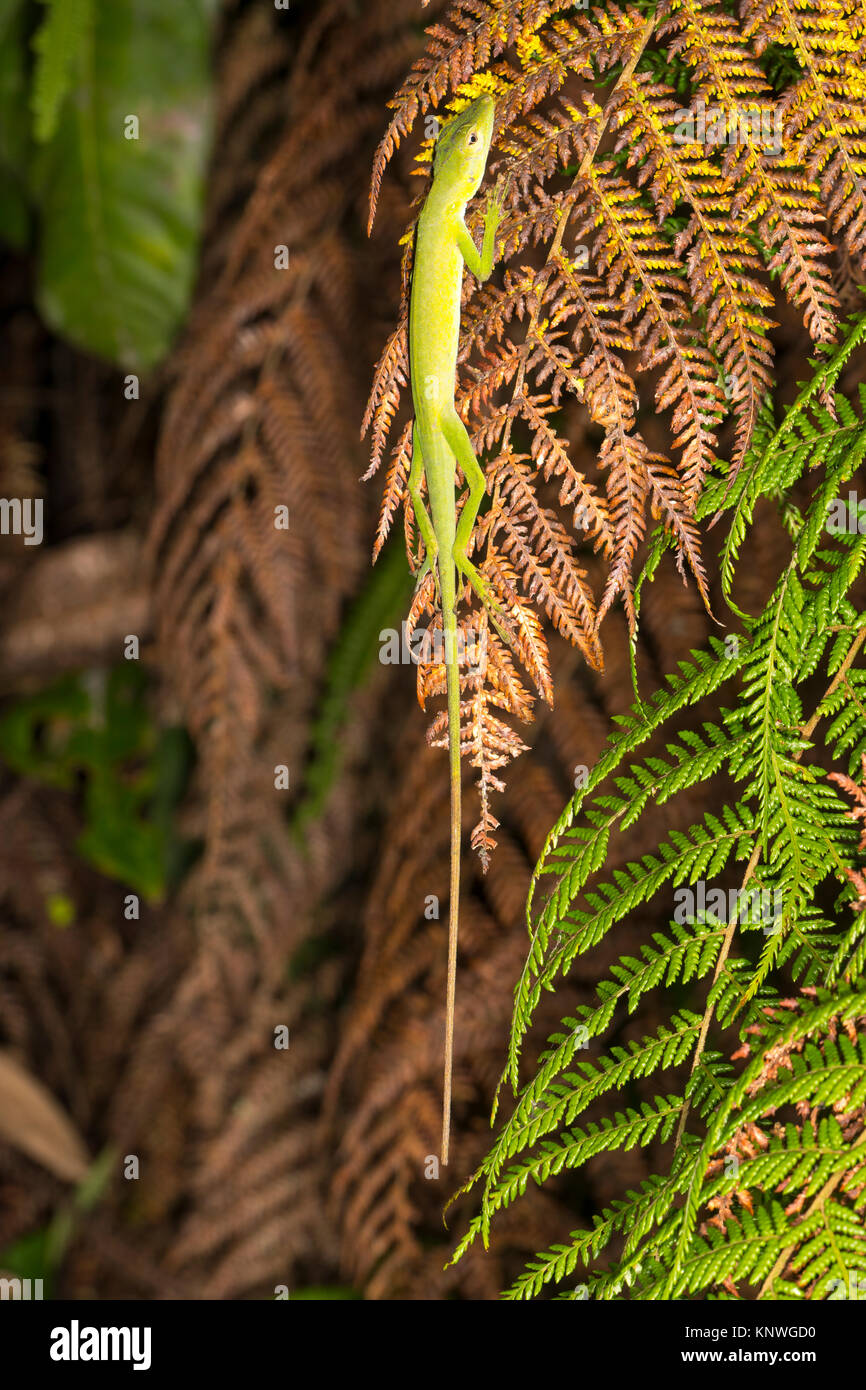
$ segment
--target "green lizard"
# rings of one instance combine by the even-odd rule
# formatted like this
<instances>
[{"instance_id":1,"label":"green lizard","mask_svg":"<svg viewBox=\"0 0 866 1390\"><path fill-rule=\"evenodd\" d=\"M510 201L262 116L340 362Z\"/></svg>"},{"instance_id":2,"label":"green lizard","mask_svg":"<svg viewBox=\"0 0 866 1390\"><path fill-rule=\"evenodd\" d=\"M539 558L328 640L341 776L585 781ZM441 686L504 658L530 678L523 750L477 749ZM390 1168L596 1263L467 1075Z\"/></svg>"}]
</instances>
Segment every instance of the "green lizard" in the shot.
<instances>
[{"instance_id":1,"label":"green lizard","mask_svg":"<svg viewBox=\"0 0 866 1390\"><path fill-rule=\"evenodd\" d=\"M441 1160L447 1166L449 1149L461 842L461 733L460 684L456 635L457 576L467 580L486 607L499 635L514 645L494 615L505 617L487 581L468 558L467 550L485 489L485 480L466 428L455 409L454 398L464 262L482 283L489 277L494 263L496 233L503 216L503 201L497 190L487 200L482 250L478 251L464 221L466 204L482 183L493 129L495 105L491 96L481 96L446 124L435 145L432 185L418 220L410 298L409 337L410 374L415 416L408 489L426 554L418 584L429 570L437 583L441 606L446 678L451 800L450 883L445 1055ZM468 487L468 496L458 519L456 513L456 463ZM420 493L422 474L426 480L429 514Z\"/></svg>"}]
</instances>

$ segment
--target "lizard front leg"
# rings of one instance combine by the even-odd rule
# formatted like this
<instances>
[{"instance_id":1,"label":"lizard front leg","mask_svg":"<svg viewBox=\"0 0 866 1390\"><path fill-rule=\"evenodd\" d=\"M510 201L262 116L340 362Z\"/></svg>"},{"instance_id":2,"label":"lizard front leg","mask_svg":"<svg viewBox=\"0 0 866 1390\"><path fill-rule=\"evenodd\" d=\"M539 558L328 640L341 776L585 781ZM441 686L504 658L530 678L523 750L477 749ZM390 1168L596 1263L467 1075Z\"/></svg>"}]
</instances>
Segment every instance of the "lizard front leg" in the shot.
<instances>
[{"instance_id":1,"label":"lizard front leg","mask_svg":"<svg viewBox=\"0 0 866 1390\"><path fill-rule=\"evenodd\" d=\"M485 212L483 240L480 254L463 220L460 220L455 229L455 238L464 261L472 274L482 283L490 277L495 260L497 230L504 216L506 190L498 184L489 194Z\"/></svg>"}]
</instances>

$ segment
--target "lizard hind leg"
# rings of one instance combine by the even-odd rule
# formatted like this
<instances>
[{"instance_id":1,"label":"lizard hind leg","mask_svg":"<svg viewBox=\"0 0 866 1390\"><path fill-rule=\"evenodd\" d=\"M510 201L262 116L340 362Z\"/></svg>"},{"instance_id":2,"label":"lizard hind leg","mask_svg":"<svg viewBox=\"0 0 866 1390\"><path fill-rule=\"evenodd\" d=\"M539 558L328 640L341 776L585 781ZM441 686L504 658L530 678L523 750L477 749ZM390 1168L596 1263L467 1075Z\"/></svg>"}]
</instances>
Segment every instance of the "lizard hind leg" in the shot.
<instances>
[{"instance_id":1,"label":"lizard hind leg","mask_svg":"<svg viewBox=\"0 0 866 1390\"><path fill-rule=\"evenodd\" d=\"M438 546L432 521L425 505L420 488L420 484L424 469L424 463L419 426L416 419L413 425L413 438L412 457L407 483L414 514L425 549L425 558L417 576L416 593L427 572L431 570L438 590L438 573L435 564L438 553Z\"/></svg>"},{"instance_id":2,"label":"lizard hind leg","mask_svg":"<svg viewBox=\"0 0 866 1390\"><path fill-rule=\"evenodd\" d=\"M468 546L486 488L486 482L465 426L455 410L442 415L442 431L460 466L469 488L469 495L458 520L452 554L456 569L469 583L487 610L492 624L501 640L519 656L520 652L515 638L508 630L508 619L490 584L468 557Z\"/></svg>"}]
</instances>

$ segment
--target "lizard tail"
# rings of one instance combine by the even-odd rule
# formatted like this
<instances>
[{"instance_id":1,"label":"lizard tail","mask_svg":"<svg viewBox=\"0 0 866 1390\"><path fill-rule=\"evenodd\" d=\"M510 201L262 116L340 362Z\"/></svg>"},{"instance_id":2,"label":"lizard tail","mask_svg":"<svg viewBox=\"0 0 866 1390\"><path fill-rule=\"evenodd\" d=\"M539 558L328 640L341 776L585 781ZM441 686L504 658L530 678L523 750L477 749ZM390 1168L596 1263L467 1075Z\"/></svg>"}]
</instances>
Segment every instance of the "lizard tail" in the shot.
<instances>
[{"instance_id":1,"label":"lizard tail","mask_svg":"<svg viewBox=\"0 0 866 1390\"><path fill-rule=\"evenodd\" d=\"M441 1156L443 1167L448 1165L450 1129L459 907L461 839L461 757L460 734L460 678L457 654L455 605L446 601L443 593L443 629L445 652L450 778L450 879L445 1048Z\"/></svg>"}]
</instances>

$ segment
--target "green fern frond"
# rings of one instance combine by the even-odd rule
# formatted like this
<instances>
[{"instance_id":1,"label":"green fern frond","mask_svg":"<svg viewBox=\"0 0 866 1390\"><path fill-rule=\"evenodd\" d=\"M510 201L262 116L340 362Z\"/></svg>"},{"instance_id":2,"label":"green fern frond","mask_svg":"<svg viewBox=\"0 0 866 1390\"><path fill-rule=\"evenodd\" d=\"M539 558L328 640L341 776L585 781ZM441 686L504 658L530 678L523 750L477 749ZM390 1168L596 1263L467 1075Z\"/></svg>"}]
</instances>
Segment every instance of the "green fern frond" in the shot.
<instances>
[{"instance_id":1,"label":"green fern frond","mask_svg":"<svg viewBox=\"0 0 866 1390\"><path fill-rule=\"evenodd\" d=\"M559 1297L657 1299L696 1295L829 1298L864 1261L862 1208L866 1201L866 979L866 911L851 917L851 892L863 859L855 815L826 771L827 756L852 777L866 748L866 627L855 596L866 553L860 527L831 525L841 490L866 456L866 392L831 394L854 350L866 340L866 316L859 317L776 426L766 402L742 469L732 484L710 478L700 508L733 515L722 555L728 591L759 498L775 502L790 539L790 553L765 607L725 643L712 639L653 695L636 703L550 833L533 876L528 912L531 945L517 986L504 1082L517 1093L514 1107L464 1191L478 1190L479 1209L456 1253L457 1260L479 1236L487 1244L497 1213L520 1199L530 1182L541 1185L605 1153L640 1145L666 1146L670 1167L532 1262L504 1297L534 1298L574 1277L582 1281ZM596 1004L581 1004L549 1038L528 1081L519 1087L520 1057L540 999L616 926L671 890L685 896L667 928L618 961L596 987ZM721 776L734 788L719 811L667 836L652 853L603 872L616 836L691 788ZM624 1046L605 1039L649 1000L669 999L662 1022ZM665 735L668 722L723 688L728 702L719 719ZM628 1104L599 1120L589 1109L614 1090L628 1092ZM720 888L695 899L736 864L741 870L732 901ZM634 756L654 735L664 740L663 751ZM684 987L701 991L698 1012L684 1004ZM656 537L648 569L668 542ZM623 1239L620 1256L609 1259L613 1238Z\"/></svg>"}]
</instances>

